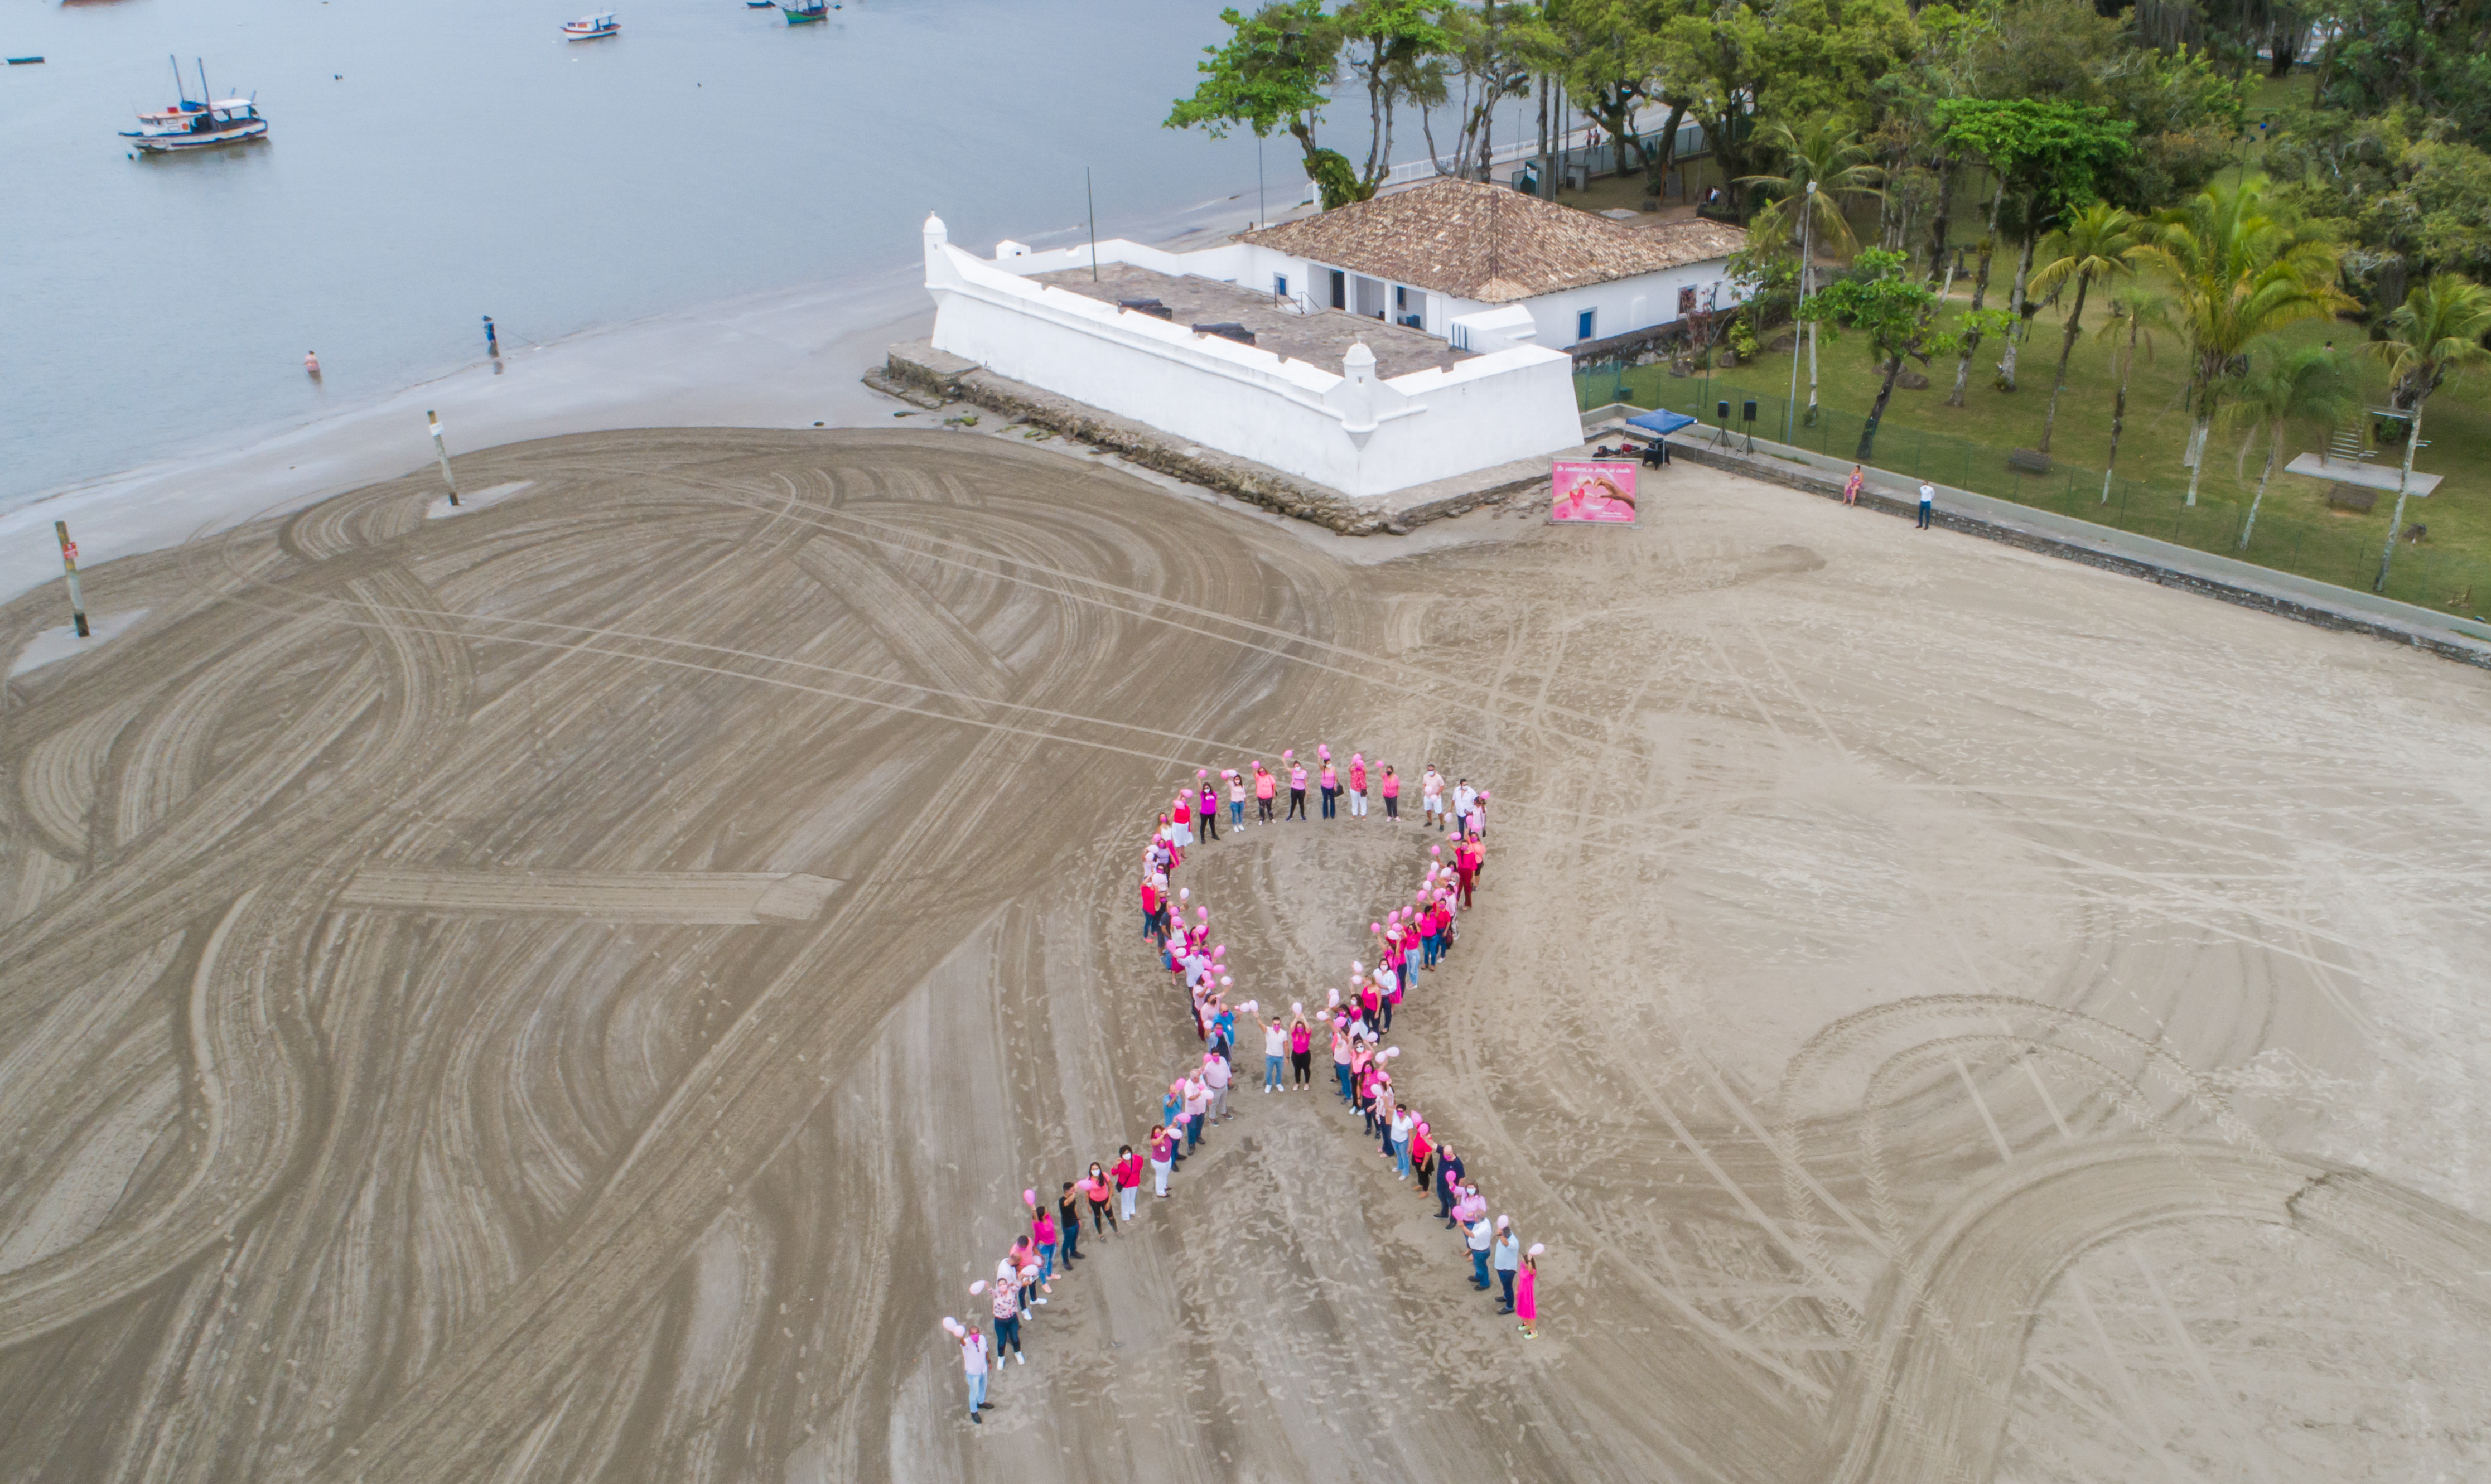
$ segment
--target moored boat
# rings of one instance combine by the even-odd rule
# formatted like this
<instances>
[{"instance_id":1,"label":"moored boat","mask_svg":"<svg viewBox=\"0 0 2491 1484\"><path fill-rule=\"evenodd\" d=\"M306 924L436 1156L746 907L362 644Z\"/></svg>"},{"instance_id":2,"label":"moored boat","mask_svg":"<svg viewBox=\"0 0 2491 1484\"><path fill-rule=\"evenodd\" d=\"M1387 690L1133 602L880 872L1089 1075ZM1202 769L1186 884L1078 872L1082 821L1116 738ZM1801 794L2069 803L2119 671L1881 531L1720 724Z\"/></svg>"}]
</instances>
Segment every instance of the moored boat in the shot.
<instances>
[{"instance_id":1,"label":"moored boat","mask_svg":"<svg viewBox=\"0 0 2491 1484\"><path fill-rule=\"evenodd\" d=\"M561 30L568 39L574 41L599 39L619 34L619 22L611 11L593 15L565 24Z\"/></svg>"},{"instance_id":2,"label":"moored boat","mask_svg":"<svg viewBox=\"0 0 2491 1484\"><path fill-rule=\"evenodd\" d=\"M177 102L161 110L138 114L139 129L120 132L139 151L161 154L209 148L264 137L270 126L256 111L255 98L214 99L201 65L203 101L189 101L176 64Z\"/></svg>"},{"instance_id":3,"label":"moored boat","mask_svg":"<svg viewBox=\"0 0 2491 1484\"><path fill-rule=\"evenodd\" d=\"M795 4L787 4L782 0L779 7L784 14L788 24L793 25L825 20L829 7L827 0L816 0L808 5L800 0Z\"/></svg>"}]
</instances>

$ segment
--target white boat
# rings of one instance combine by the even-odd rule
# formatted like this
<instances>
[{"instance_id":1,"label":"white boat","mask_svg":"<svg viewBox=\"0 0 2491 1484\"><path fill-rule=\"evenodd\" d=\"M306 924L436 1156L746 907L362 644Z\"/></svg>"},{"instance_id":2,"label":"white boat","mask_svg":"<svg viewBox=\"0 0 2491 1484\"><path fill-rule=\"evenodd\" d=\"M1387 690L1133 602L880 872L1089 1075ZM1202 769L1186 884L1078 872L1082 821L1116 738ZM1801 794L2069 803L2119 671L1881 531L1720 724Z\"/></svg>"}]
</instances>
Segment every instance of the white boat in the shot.
<instances>
[{"instance_id":1,"label":"white boat","mask_svg":"<svg viewBox=\"0 0 2491 1484\"><path fill-rule=\"evenodd\" d=\"M564 36L573 41L598 39L619 34L619 22L610 11L590 15L565 24L562 28Z\"/></svg>"},{"instance_id":2,"label":"white boat","mask_svg":"<svg viewBox=\"0 0 2491 1484\"><path fill-rule=\"evenodd\" d=\"M214 99L201 66L203 101L189 101L176 65L178 102L162 110L138 114L139 129L121 132L137 150L149 153L167 153L211 148L266 136L269 123L257 113L253 98Z\"/></svg>"}]
</instances>

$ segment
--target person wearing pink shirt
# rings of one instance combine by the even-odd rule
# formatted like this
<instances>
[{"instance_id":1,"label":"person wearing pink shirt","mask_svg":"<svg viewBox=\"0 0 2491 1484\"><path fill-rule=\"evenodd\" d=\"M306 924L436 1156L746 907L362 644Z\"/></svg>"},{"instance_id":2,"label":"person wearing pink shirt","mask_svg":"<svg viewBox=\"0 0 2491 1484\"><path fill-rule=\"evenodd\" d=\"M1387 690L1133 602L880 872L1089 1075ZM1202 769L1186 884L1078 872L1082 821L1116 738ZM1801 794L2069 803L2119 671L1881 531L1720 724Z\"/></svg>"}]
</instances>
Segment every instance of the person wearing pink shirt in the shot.
<instances>
[{"instance_id":1,"label":"person wearing pink shirt","mask_svg":"<svg viewBox=\"0 0 2491 1484\"><path fill-rule=\"evenodd\" d=\"M1165 1124L1155 1124L1146 1143L1150 1152L1149 1162L1155 1178L1155 1194L1157 1198L1166 1198L1168 1194L1168 1180L1175 1154L1175 1140Z\"/></svg>"},{"instance_id":2,"label":"person wearing pink shirt","mask_svg":"<svg viewBox=\"0 0 2491 1484\"><path fill-rule=\"evenodd\" d=\"M1032 1229L1031 1238L1039 1255L1040 1268L1040 1283L1042 1292L1051 1292L1051 1279L1055 1266L1060 1232L1052 1213L1042 1204L1037 1210Z\"/></svg>"},{"instance_id":3,"label":"person wearing pink shirt","mask_svg":"<svg viewBox=\"0 0 2491 1484\"><path fill-rule=\"evenodd\" d=\"M1273 807L1277 786L1275 777L1258 761L1254 765L1254 790L1257 805L1257 823L1268 824L1274 822Z\"/></svg>"},{"instance_id":4,"label":"person wearing pink shirt","mask_svg":"<svg viewBox=\"0 0 2491 1484\"><path fill-rule=\"evenodd\" d=\"M1380 793L1383 800L1388 820L1397 822L1397 800L1400 790L1400 782L1392 765L1387 764L1384 768L1380 787Z\"/></svg>"},{"instance_id":5,"label":"person wearing pink shirt","mask_svg":"<svg viewBox=\"0 0 2491 1484\"><path fill-rule=\"evenodd\" d=\"M1336 818L1336 803L1340 790L1337 773L1333 764L1327 760L1322 764L1318 779L1322 800L1322 816L1329 821Z\"/></svg>"},{"instance_id":6,"label":"person wearing pink shirt","mask_svg":"<svg viewBox=\"0 0 2491 1484\"><path fill-rule=\"evenodd\" d=\"M1305 820L1305 791L1307 780L1307 772L1303 763L1292 763L1290 769L1290 801L1286 819L1301 821Z\"/></svg>"},{"instance_id":7,"label":"person wearing pink shirt","mask_svg":"<svg viewBox=\"0 0 2491 1484\"><path fill-rule=\"evenodd\" d=\"M1200 784L1197 798L1199 828L1202 838L1206 840L1218 840L1218 800L1213 784L1207 779Z\"/></svg>"},{"instance_id":8,"label":"person wearing pink shirt","mask_svg":"<svg viewBox=\"0 0 2491 1484\"><path fill-rule=\"evenodd\" d=\"M1352 818L1366 818L1367 774L1363 753L1352 753L1348 777L1349 813Z\"/></svg>"},{"instance_id":9,"label":"person wearing pink shirt","mask_svg":"<svg viewBox=\"0 0 2491 1484\"><path fill-rule=\"evenodd\" d=\"M1119 1197L1122 1223L1129 1224L1134 1218L1134 1206L1137 1195L1143 1162L1129 1145L1121 1147L1119 1159L1110 1172Z\"/></svg>"}]
</instances>

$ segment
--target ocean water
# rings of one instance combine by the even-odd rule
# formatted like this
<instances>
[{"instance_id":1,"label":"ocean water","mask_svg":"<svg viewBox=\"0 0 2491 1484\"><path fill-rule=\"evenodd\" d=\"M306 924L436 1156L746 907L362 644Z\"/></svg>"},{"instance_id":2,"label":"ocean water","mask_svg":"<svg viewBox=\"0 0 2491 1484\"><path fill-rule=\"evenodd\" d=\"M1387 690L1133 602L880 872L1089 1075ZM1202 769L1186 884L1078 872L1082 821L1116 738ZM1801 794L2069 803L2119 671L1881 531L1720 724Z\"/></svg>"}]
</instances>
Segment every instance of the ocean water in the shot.
<instances>
[{"instance_id":1,"label":"ocean water","mask_svg":"<svg viewBox=\"0 0 2491 1484\"><path fill-rule=\"evenodd\" d=\"M591 0L19 0L0 16L0 52L45 55L44 66L0 69L0 509L139 465L220 449L396 394L482 361L486 312L512 353L596 328L784 290L852 287L886 304L920 272L919 222L935 210L960 245L985 247L1001 237L1063 246L1087 232L1083 167L1093 171L1099 234L1131 236L1256 214L1257 146L1159 129L1171 99L1189 90L1223 0L847 0L827 23L794 27L739 0L618 0L621 37L571 44L558 34ZM175 96L168 52L197 98L196 57L219 95L254 94L273 126L269 140L187 157L132 159L116 132ZM1266 146L1275 213L1303 184L1285 138ZM315 385L301 364L316 349L325 374Z\"/></svg>"}]
</instances>

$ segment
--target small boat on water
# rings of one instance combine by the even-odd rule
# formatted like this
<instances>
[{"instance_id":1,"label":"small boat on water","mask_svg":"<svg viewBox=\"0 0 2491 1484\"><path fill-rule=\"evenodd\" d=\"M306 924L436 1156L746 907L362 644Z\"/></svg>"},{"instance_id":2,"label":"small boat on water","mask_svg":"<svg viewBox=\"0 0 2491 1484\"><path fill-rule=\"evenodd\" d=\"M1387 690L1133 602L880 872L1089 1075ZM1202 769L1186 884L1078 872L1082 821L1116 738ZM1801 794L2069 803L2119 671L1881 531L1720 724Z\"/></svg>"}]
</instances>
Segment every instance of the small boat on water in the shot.
<instances>
[{"instance_id":1,"label":"small boat on water","mask_svg":"<svg viewBox=\"0 0 2491 1484\"><path fill-rule=\"evenodd\" d=\"M201 62L202 101L189 101L176 64L177 102L161 110L138 114L139 129L121 132L137 150L155 155L215 147L265 137L269 123L257 113L253 98L214 99Z\"/></svg>"},{"instance_id":2,"label":"small boat on water","mask_svg":"<svg viewBox=\"0 0 2491 1484\"><path fill-rule=\"evenodd\" d=\"M613 36L619 33L619 22L610 11L590 15L565 24L562 28L563 34L571 41L591 40Z\"/></svg>"},{"instance_id":3,"label":"small boat on water","mask_svg":"<svg viewBox=\"0 0 2491 1484\"><path fill-rule=\"evenodd\" d=\"M793 25L825 20L830 7L826 0L816 0L808 5L800 0L793 5L780 0L779 7L784 14L788 24Z\"/></svg>"}]
</instances>

